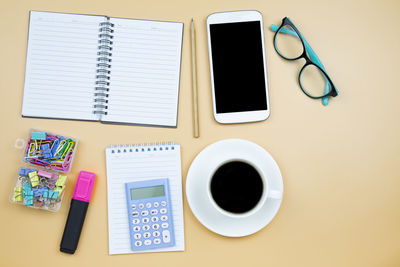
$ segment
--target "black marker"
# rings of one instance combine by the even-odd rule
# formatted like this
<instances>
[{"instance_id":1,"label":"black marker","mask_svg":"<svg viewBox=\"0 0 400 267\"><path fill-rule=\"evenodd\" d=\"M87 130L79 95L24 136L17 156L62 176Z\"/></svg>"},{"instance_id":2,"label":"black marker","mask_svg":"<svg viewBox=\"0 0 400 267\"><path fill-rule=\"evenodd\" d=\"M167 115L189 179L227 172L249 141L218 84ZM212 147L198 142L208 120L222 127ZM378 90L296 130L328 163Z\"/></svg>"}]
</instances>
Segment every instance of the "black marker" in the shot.
<instances>
[{"instance_id":1,"label":"black marker","mask_svg":"<svg viewBox=\"0 0 400 267\"><path fill-rule=\"evenodd\" d=\"M90 172L81 171L78 177L73 195L69 212L62 239L60 246L60 251L72 254L74 253L77 247L83 225L90 200L95 180L95 174Z\"/></svg>"}]
</instances>

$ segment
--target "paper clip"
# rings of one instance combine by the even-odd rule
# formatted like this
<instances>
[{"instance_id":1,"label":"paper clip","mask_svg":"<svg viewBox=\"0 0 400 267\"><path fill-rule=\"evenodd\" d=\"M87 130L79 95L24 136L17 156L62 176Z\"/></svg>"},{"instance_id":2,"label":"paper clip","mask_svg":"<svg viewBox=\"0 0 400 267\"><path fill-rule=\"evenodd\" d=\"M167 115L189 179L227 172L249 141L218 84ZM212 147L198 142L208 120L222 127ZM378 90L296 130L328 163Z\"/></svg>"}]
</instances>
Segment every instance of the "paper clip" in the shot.
<instances>
[{"instance_id":1,"label":"paper clip","mask_svg":"<svg viewBox=\"0 0 400 267\"><path fill-rule=\"evenodd\" d=\"M28 139L25 150L24 161L28 162L32 164L42 166L47 168L65 172L71 167L72 158L73 158L76 146L76 141L70 138L66 138L62 136L49 134L45 132L33 131L30 135L31 139Z\"/></svg>"},{"instance_id":2,"label":"paper clip","mask_svg":"<svg viewBox=\"0 0 400 267\"><path fill-rule=\"evenodd\" d=\"M51 163L50 166L51 168L57 170L61 170L63 171L64 169L62 165L62 163L54 162L56 163Z\"/></svg>"},{"instance_id":3,"label":"paper clip","mask_svg":"<svg viewBox=\"0 0 400 267\"><path fill-rule=\"evenodd\" d=\"M47 166L51 163L38 159L32 158L33 159L29 159L28 161L34 164L42 166Z\"/></svg>"},{"instance_id":4,"label":"paper clip","mask_svg":"<svg viewBox=\"0 0 400 267\"><path fill-rule=\"evenodd\" d=\"M64 169L68 169L69 165L71 161L73 152L73 148L70 148L68 151L64 161L62 165Z\"/></svg>"},{"instance_id":5,"label":"paper clip","mask_svg":"<svg viewBox=\"0 0 400 267\"><path fill-rule=\"evenodd\" d=\"M61 153L60 159L63 160L64 160L69 150L69 149L73 148L74 144L74 142L70 139L68 139L66 144L63 149Z\"/></svg>"},{"instance_id":6,"label":"paper clip","mask_svg":"<svg viewBox=\"0 0 400 267\"><path fill-rule=\"evenodd\" d=\"M56 139L53 144L51 148L51 152L53 156L53 158L56 152L60 142L59 139Z\"/></svg>"},{"instance_id":7,"label":"paper clip","mask_svg":"<svg viewBox=\"0 0 400 267\"><path fill-rule=\"evenodd\" d=\"M59 144L57 149L54 155L54 157L58 157L60 153L61 154L63 150L63 149L66 144L66 140L62 140Z\"/></svg>"},{"instance_id":8,"label":"paper clip","mask_svg":"<svg viewBox=\"0 0 400 267\"><path fill-rule=\"evenodd\" d=\"M28 157L32 157L36 156L37 152L36 153L36 148L35 143L31 143L30 142L28 151L27 153Z\"/></svg>"}]
</instances>

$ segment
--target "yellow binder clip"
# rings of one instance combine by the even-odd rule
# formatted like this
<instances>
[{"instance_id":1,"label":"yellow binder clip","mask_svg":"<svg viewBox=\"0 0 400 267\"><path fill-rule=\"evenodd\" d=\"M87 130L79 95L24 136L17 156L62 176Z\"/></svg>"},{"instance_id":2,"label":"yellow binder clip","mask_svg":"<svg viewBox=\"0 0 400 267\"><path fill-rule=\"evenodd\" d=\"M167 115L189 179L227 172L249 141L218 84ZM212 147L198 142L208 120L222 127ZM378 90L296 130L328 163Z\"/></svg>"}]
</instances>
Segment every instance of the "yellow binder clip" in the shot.
<instances>
[{"instance_id":1,"label":"yellow binder clip","mask_svg":"<svg viewBox=\"0 0 400 267\"><path fill-rule=\"evenodd\" d=\"M60 196L65 188L65 184L66 182L67 176L59 175L59 177L55 184L55 190L53 191L58 191L58 196Z\"/></svg>"},{"instance_id":2,"label":"yellow binder clip","mask_svg":"<svg viewBox=\"0 0 400 267\"><path fill-rule=\"evenodd\" d=\"M14 187L14 199L13 197L14 202L22 202L23 200L23 193L22 195L23 190L22 187Z\"/></svg>"},{"instance_id":3,"label":"yellow binder clip","mask_svg":"<svg viewBox=\"0 0 400 267\"><path fill-rule=\"evenodd\" d=\"M31 172L28 174L31 182L31 186L34 187L39 185L39 178L37 174L37 171L33 171L35 172Z\"/></svg>"}]
</instances>

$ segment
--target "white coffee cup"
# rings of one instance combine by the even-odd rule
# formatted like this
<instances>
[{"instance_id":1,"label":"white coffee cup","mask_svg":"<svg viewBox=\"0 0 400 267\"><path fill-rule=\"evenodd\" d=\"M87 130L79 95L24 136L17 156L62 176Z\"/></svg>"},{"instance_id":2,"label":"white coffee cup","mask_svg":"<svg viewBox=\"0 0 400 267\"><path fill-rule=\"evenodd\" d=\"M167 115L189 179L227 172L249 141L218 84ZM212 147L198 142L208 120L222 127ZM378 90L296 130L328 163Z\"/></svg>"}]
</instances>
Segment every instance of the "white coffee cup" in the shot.
<instances>
[{"instance_id":1,"label":"white coffee cup","mask_svg":"<svg viewBox=\"0 0 400 267\"><path fill-rule=\"evenodd\" d=\"M219 164L216 164L216 167L210 170L208 177L208 187L207 194L213 207L223 215L235 218L241 218L248 217L257 212L260 208L264 206L265 202L269 199L282 199L282 191L272 190L270 187L269 181L264 172L258 165L246 159L240 158L235 159L231 159L224 161ZM262 193L260 198L256 205L248 211L241 213L236 213L228 211L219 206L212 195L211 188L211 183L214 176L217 171L223 166L231 162L242 162L247 164L253 167L258 173L262 181L263 187Z\"/></svg>"}]
</instances>

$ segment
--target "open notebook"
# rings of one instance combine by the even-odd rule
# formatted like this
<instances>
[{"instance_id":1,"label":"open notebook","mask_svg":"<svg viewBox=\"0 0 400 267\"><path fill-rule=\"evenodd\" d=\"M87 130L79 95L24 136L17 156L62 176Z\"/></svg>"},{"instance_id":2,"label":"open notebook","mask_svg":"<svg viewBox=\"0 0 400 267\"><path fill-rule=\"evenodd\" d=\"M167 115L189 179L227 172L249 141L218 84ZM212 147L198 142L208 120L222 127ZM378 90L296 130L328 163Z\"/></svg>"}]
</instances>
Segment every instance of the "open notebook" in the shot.
<instances>
[{"instance_id":1,"label":"open notebook","mask_svg":"<svg viewBox=\"0 0 400 267\"><path fill-rule=\"evenodd\" d=\"M106 147L107 186L108 212L109 246L109 254L119 254L170 251L183 251L185 247L184 238L183 206L182 199L182 183L181 168L180 145L175 143L170 144L134 145ZM149 250L131 251L129 224L128 220L126 194L125 191L125 183L143 180L159 179L162 178L168 178L169 182L175 239L175 246Z\"/></svg>"},{"instance_id":2,"label":"open notebook","mask_svg":"<svg viewBox=\"0 0 400 267\"><path fill-rule=\"evenodd\" d=\"M30 11L30 19L22 116L31 117L99 121L107 123L123 123L173 127L177 127L177 118L183 27L183 23L117 18L102 16Z\"/></svg>"}]
</instances>

